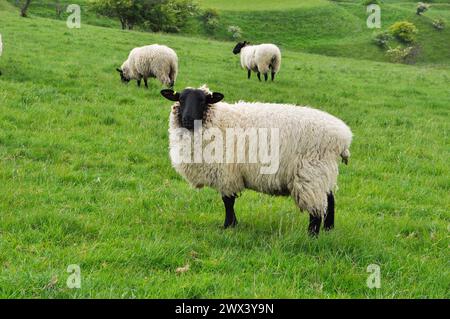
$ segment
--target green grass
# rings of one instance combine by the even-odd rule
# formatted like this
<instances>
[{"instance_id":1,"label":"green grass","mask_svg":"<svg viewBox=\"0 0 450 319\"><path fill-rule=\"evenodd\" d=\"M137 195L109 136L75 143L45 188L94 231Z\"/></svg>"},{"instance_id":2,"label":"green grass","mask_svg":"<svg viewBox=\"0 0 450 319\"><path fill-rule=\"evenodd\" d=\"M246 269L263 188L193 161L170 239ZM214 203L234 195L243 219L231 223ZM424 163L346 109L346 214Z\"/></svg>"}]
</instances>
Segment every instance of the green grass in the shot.
<instances>
[{"instance_id":1,"label":"green grass","mask_svg":"<svg viewBox=\"0 0 450 319\"><path fill-rule=\"evenodd\" d=\"M29 8L28 13L29 16L37 16L65 21L72 12L66 12L67 6L75 2L74 1L68 0L33 0ZM81 22L87 24L106 27L121 28L121 25L118 19L111 19L107 17L96 14L91 6L91 0L77 0L76 3L80 6L81 12ZM13 5L17 4L17 0L7 0ZM57 3L59 3L61 12L57 14Z\"/></svg>"},{"instance_id":2,"label":"green grass","mask_svg":"<svg viewBox=\"0 0 450 319\"><path fill-rule=\"evenodd\" d=\"M237 6L232 10L219 11L221 25L214 34L215 39L229 40L231 35L227 30L229 25L238 25L243 30L242 39L257 43L269 42L278 44L281 48L331 56L337 56L388 62L385 52L372 43L373 34L380 30L368 29L366 25L367 16L366 8L358 3L336 2L327 1L315 6L309 6L280 10L276 10L269 7L266 12L260 8L249 11ZM440 17L450 26L450 4L436 4L423 16L416 16L415 11L415 3L388 3L381 5L381 14L382 30L386 30L392 24L397 21L407 20L413 22L419 29L418 42L422 49L422 53L417 60L417 64L448 64L450 60L450 28L446 28L440 32L434 29L432 25L432 19ZM396 40L389 44L394 47L400 44Z\"/></svg>"},{"instance_id":3,"label":"green grass","mask_svg":"<svg viewBox=\"0 0 450 319\"><path fill-rule=\"evenodd\" d=\"M385 49L378 48L372 41L374 33L380 30L367 29L366 22L368 15L361 1L295 0L272 1L266 0L253 1L221 0L197 0L201 9L210 8L219 9L219 27L213 33L206 31L200 18L191 18L181 31L182 35L229 41L232 37L227 28L232 25L238 25L243 31L242 39L255 43L271 42L277 44L283 49L333 56L389 62ZM444 1L434 1L429 11L422 16L415 15L417 1L385 1L381 6L381 14L382 30L386 30L395 22L405 20L415 23L419 30L418 43L421 48L417 64L447 65L450 61L450 4ZM117 20L99 16L91 9L88 0L78 1L82 10L82 23L120 29L120 24ZM59 18L56 14L54 1L37 0L32 2L29 12L32 15L62 20L66 20L68 13L63 12ZM447 23L447 28L439 32L432 25L432 19L441 18ZM388 45L395 47L401 44L394 40ZM70 4L70 0L61 0L61 4ZM12 4L15 0L9 0Z\"/></svg>"},{"instance_id":4,"label":"green grass","mask_svg":"<svg viewBox=\"0 0 450 319\"><path fill-rule=\"evenodd\" d=\"M329 2L326 0L285 0L281 1L265 0L252 1L232 0L225 1L221 0L199 0L197 1L202 7L211 8L216 8L221 10L244 11L255 11L284 10L295 8L303 8L314 7L324 5Z\"/></svg>"},{"instance_id":5,"label":"green grass","mask_svg":"<svg viewBox=\"0 0 450 319\"><path fill-rule=\"evenodd\" d=\"M77 298L81 297L156 298L242 297L331 298L448 298L450 285L448 265L450 188L449 177L449 67L409 66L308 54L285 49L282 70L276 83L249 82L236 57L231 54L232 43L186 37L134 32L83 25L81 29L67 29L64 22L34 17L22 20L13 9L0 0L0 25L5 50L0 60L0 195L0 298ZM240 224L235 230L221 230L224 214L220 196L211 189L193 190L171 168L168 153L168 118L171 104L159 96L160 84L152 80L150 90L139 89L133 84L122 86L114 69L123 62L132 47L155 42L167 44L177 50L180 60L180 73L176 89L208 83L212 89L222 92L229 102L240 100L304 104L330 112L348 123L355 135L350 166L340 166L336 229L315 239L307 237L308 215L300 214L290 198L272 197L247 191L237 200L236 209ZM71 290L66 287L68 264L80 264L83 288ZM378 264L381 268L381 289L370 290L366 286L368 264ZM176 267L191 265L188 273L176 274Z\"/></svg>"}]
</instances>

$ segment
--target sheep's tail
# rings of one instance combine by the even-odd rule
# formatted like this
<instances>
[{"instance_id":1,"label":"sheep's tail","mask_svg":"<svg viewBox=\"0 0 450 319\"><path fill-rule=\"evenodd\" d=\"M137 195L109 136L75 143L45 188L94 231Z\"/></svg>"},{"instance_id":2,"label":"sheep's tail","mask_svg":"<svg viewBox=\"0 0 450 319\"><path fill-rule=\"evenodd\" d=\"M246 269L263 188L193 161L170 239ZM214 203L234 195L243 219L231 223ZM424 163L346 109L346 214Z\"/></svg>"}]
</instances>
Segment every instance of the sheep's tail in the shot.
<instances>
[{"instance_id":1,"label":"sheep's tail","mask_svg":"<svg viewBox=\"0 0 450 319\"><path fill-rule=\"evenodd\" d=\"M277 73L279 72L281 65L281 53L279 52L273 56L271 63L272 72Z\"/></svg>"},{"instance_id":2,"label":"sheep's tail","mask_svg":"<svg viewBox=\"0 0 450 319\"><path fill-rule=\"evenodd\" d=\"M341 154L342 162L346 165L348 165L348 162L351 155L349 150L347 147Z\"/></svg>"},{"instance_id":3,"label":"sheep's tail","mask_svg":"<svg viewBox=\"0 0 450 319\"><path fill-rule=\"evenodd\" d=\"M176 63L172 61L170 67L169 77L170 81L169 86L172 87L175 85L176 77L177 79L177 74L178 72Z\"/></svg>"}]
</instances>

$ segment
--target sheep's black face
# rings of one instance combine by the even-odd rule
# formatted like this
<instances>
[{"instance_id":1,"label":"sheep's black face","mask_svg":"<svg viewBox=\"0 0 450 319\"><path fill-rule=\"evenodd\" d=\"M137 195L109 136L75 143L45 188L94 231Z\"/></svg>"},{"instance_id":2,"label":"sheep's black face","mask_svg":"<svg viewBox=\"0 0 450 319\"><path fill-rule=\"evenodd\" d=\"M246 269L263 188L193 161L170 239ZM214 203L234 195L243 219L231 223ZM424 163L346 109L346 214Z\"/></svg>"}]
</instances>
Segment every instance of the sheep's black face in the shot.
<instances>
[{"instance_id":1,"label":"sheep's black face","mask_svg":"<svg viewBox=\"0 0 450 319\"><path fill-rule=\"evenodd\" d=\"M233 50L234 55L235 54L239 54L240 53L242 48L246 46L249 43L246 41L242 42L239 42L235 47Z\"/></svg>"},{"instance_id":2,"label":"sheep's black face","mask_svg":"<svg viewBox=\"0 0 450 319\"><path fill-rule=\"evenodd\" d=\"M222 100L225 97L220 93L215 92L212 94L207 95L204 91L197 89L185 89L182 93L177 93L172 90L162 90L161 93L164 97L172 101L176 101L180 103L180 126L187 129L192 130L194 127L194 121L199 120L203 120L204 114L207 110L209 105L216 103Z\"/></svg>"},{"instance_id":3,"label":"sheep's black face","mask_svg":"<svg viewBox=\"0 0 450 319\"><path fill-rule=\"evenodd\" d=\"M122 70L118 68L115 70L118 71L120 75L122 83L126 83L130 82L130 79L124 76L124 74Z\"/></svg>"}]
</instances>

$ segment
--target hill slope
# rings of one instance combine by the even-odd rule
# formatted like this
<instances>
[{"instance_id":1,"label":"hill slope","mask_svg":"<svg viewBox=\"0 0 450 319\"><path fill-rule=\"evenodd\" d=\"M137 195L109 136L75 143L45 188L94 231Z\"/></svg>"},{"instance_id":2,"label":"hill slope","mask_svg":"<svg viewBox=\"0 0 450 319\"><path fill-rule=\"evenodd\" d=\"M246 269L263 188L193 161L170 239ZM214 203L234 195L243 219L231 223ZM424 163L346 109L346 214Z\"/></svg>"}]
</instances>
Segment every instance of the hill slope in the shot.
<instances>
[{"instance_id":1,"label":"hill slope","mask_svg":"<svg viewBox=\"0 0 450 319\"><path fill-rule=\"evenodd\" d=\"M232 43L185 37L131 32L85 25L80 29L67 29L64 22L40 18L22 19L9 8L0 12L0 31L3 35L4 52L0 62L0 181L0 297L151 297L155 298L242 297L343 297L446 297L448 293L448 185L449 69L415 67L328 57L285 50L283 68L276 83L247 81L236 57L231 54ZM300 214L291 200L244 192L237 201L238 229L222 231L223 208L219 195L209 189L194 191L172 170L168 156L167 126L170 104L159 96L160 85L152 80L150 90L137 89L134 83L127 86L121 84L115 69L126 57L130 49L151 42L164 43L174 48L180 56L180 74L176 89L208 83L212 89L222 92L229 102L240 100L308 104L339 116L351 126L355 136L350 166L341 168L340 189L337 195L337 229L314 240L306 235L307 216ZM80 264L83 288L71 290L66 287L68 264ZM368 264L381 265L382 289L372 290L366 287ZM175 268L190 264L188 273L176 275Z\"/></svg>"},{"instance_id":2,"label":"hill slope","mask_svg":"<svg viewBox=\"0 0 450 319\"><path fill-rule=\"evenodd\" d=\"M228 25L238 25L243 31L243 38L255 43L262 42L273 42L285 48L326 55L347 57L380 61L388 61L384 51L380 49L372 43L373 34L379 30L368 29L366 25L367 16L366 8L359 3L337 2L326 1L314 2L307 1L303 6L284 7L278 2L271 6L264 6L248 9L246 5L240 6L237 3L231 11L228 7L219 11L221 15L221 26L213 36L220 39L229 39L230 35L227 31ZM381 5L381 14L382 30L386 30L393 22L406 20L414 23L419 28L418 42L422 48L422 53L418 58L417 63L449 64L450 60L450 4L434 4L430 10L423 16L416 16L415 11L415 4L405 3L393 3ZM432 19L440 17L447 22L447 28L440 32L432 27ZM214 6L221 1L204 1ZM400 44L396 40L389 44L394 47Z\"/></svg>"},{"instance_id":3,"label":"hill slope","mask_svg":"<svg viewBox=\"0 0 450 319\"><path fill-rule=\"evenodd\" d=\"M255 43L268 42L277 43L281 48L333 56L338 56L388 62L385 52L372 43L373 34L379 30L367 29L366 22L368 15L360 0L346 1L311 0L290 0L278 1L260 0L256 1L216 0L198 0L201 9L212 8L219 9L219 27L213 32L207 32L199 18L192 18L182 31L183 35L213 38L220 40L231 40L231 35L228 31L229 25L239 26L243 31L242 38ZM414 23L419 29L418 43L422 49L416 63L445 65L450 63L450 4L445 1L434 1L430 10L423 16L416 16L415 11L416 1L385 1L381 6L382 31L397 21L406 20ZM120 28L118 21L97 15L90 9L89 0L80 0L83 23L116 28ZM33 1L30 10L30 14L51 18L65 19L68 14L63 12L57 17L55 1ZM433 28L432 20L440 17L446 21L447 26L441 33ZM59 4L70 4L70 0L60 0ZM400 44L393 40L390 46L395 47ZM9 0L12 4L15 0Z\"/></svg>"}]
</instances>

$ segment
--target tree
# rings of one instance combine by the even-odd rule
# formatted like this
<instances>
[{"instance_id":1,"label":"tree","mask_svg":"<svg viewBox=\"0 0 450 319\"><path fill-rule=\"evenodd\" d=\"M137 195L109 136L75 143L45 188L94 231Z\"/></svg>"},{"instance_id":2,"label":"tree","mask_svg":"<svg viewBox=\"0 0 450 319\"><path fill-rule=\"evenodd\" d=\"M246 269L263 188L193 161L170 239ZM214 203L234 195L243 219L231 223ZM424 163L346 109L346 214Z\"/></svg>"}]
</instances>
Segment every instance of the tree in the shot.
<instances>
[{"instance_id":1,"label":"tree","mask_svg":"<svg viewBox=\"0 0 450 319\"><path fill-rule=\"evenodd\" d=\"M95 0L93 3L94 9L99 13L105 16L112 18L118 18L122 26L122 29L132 29L136 23L139 16L139 11L136 5L137 1L131 0Z\"/></svg>"},{"instance_id":2,"label":"tree","mask_svg":"<svg viewBox=\"0 0 450 319\"><path fill-rule=\"evenodd\" d=\"M20 15L23 17L27 17L27 12L29 7L31 3L31 0L26 0L22 6L21 8Z\"/></svg>"},{"instance_id":3,"label":"tree","mask_svg":"<svg viewBox=\"0 0 450 319\"><path fill-rule=\"evenodd\" d=\"M199 8L190 0L159 0L152 3L147 2L144 6L143 15L143 25L145 29L149 29L155 32L179 32L186 23L189 17L199 14Z\"/></svg>"},{"instance_id":4,"label":"tree","mask_svg":"<svg viewBox=\"0 0 450 319\"><path fill-rule=\"evenodd\" d=\"M136 24L140 22L141 18L142 5L147 1L143 0L96 0L92 2L94 8L99 14L114 18L118 18L120 22L123 29L133 29Z\"/></svg>"},{"instance_id":5,"label":"tree","mask_svg":"<svg viewBox=\"0 0 450 319\"><path fill-rule=\"evenodd\" d=\"M137 24L145 29L149 29L155 32L161 31L170 32L178 32L186 22L189 16L194 15L198 10L191 0L92 0L93 7L97 13L113 18L118 18L123 29L133 29Z\"/></svg>"}]
</instances>

